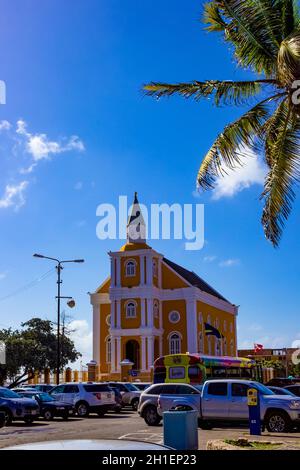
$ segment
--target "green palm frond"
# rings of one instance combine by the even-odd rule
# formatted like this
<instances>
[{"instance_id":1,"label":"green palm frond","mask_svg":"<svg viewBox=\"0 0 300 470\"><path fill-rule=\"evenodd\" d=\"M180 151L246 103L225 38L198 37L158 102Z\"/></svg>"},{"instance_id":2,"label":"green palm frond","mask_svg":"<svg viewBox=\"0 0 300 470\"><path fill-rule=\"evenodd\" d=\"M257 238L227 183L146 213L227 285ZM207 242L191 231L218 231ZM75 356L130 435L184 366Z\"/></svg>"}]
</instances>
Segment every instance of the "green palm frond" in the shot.
<instances>
[{"instance_id":1,"label":"green palm frond","mask_svg":"<svg viewBox=\"0 0 300 470\"><path fill-rule=\"evenodd\" d=\"M285 222L290 214L293 202L295 198L294 185L300 180L300 161L299 157L300 151L300 127L299 120L294 119L292 104L286 100L282 104L278 110L276 140L270 145L271 161L271 168L266 178L264 190L261 197L264 201L264 207L262 217L262 222L266 237L272 242L274 246L277 246L281 237Z\"/></svg>"},{"instance_id":2,"label":"green palm frond","mask_svg":"<svg viewBox=\"0 0 300 470\"><path fill-rule=\"evenodd\" d=\"M213 2L209 2L205 8L204 21L208 25L206 29L210 31L218 31L223 32L225 40L231 42L234 47L236 57L241 65L252 68L259 73L264 72L267 76L271 76L276 69L275 59L281 42L284 37L282 24L283 4L283 0L216 0ZM286 21L288 25L293 19L293 9L289 8L288 2L285 1L286 11Z\"/></svg>"},{"instance_id":3,"label":"green palm frond","mask_svg":"<svg viewBox=\"0 0 300 470\"><path fill-rule=\"evenodd\" d=\"M215 103L218 107L221 104L230 104L239 105L245 103L250 98L260 93L263 85L272 85L276 84L276 80L268 80L242 81L224 81L210 80L202 82L197 81L185 83L172 84L153 82L143 86L146 95L153 96L160 98L164 96L171 96L177 94L182 96L185 98L192 98L198 101L202 98L206 98L213 95Z\"/></svg>"},{"instance_id":4,"label":"green palm frond","mask_svg":"<svg viewBox=\"0 0 300 470\"><path fill-rule=\"evenodd\" d=\"M282 12L281 16L282 20L282 39L286 38L289 35L293 32L296 26L297 19L296 12L297 12L296 3L294 0L281 0L282 6Z\"/></svg>"},{"instance_id":5,"label":"green palm frond","mask_svg":"<svg viewBox=\"0 0 300 470\"><path fill-rule=\"evenodd\" d=\"M229 124L218 137L204 158L199 170L197 177L197 185L203 189L213 189L215 180L219 176L223 176L226 172L226 167L230 169L236 169L237 165L242 166L242 147L249 148L253 147L256 135L260 130L263 124L269 115L268 106L264 103L259 103L253 108L233 123Z\"/></svg>"}]
</instances>

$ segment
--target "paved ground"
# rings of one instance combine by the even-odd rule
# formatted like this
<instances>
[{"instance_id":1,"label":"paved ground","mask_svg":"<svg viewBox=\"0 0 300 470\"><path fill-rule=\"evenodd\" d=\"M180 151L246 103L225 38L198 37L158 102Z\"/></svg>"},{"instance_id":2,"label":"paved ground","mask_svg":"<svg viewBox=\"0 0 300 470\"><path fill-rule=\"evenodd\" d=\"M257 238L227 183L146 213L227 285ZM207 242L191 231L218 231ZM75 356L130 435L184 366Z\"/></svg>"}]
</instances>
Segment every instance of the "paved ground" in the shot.
<instances>
[{"instance_id":1,"label":"paved ground","mask_svg":"<svg viewBox=\"0 0 300 470\"><path fill-rule=\"evenodd\" d=\"M23 443L64 439L88 439L93 438L98 439L102 438L121 439L125 438L159 443L163 443L163 428L161 425L157 427L150 427L146 425L144 421L136 412L128 411L122 411L121 414L108 413L103 419L93 415L86 419L72 418L67 421L63 421L59 418L49 423L42 421L38 421L32 425L27 425L20 422L15 422L11 426L0 429L0 448ZM240 437L248 437L247 429L235 427L237 428L215 428L212 430L206 431L199 429L199 449L205 449L208 440L219 439L234 439ZM266 431L260 439L267 440L289 442L292 448L296 448L300 450L300 433L278 434L269 434Z\"/></svg>"}]
</instances>

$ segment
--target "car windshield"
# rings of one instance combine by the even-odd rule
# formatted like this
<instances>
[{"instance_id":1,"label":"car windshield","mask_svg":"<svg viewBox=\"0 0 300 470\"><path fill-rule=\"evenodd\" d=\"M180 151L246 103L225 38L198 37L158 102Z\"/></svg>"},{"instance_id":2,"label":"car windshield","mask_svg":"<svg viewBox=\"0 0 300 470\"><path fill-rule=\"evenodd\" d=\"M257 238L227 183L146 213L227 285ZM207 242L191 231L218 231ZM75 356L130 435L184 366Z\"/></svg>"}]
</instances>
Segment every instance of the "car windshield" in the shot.
<instances>
[{"instance_id":1,"label":"car windshield","mask_svg":"<svg viewBox=\"0 0 300 470\"><path fill-rule=\"evenodd\" d=\"M134 384L130 383L128 383L127 385L126 383L126 388L130 391L139 391L139 390Z\"/></svg>"},{"instance_id":2,"label":"car windshield","mask_svg":"<svg viewBox=\"0 0 300 470\"><path fill-rule=\"evenodd\" d=\"M262 384L257 383L256 382L254 387L257 388L260 393L264 395L275 395L275 393L267 387Z\"/></svg>"},{"instance_id":3,"label":"car windshield","mask_svg":"<svg viewBox=\"0 0 300 470\"><path fill-rule=\"evenodd\" d=\"M55 400L52 396L47 393L43 392L45 393L40 393L36 395L39 399L40 401L44 402L53 401Z\"/></svg>"},{"instance_id":4,"label":"car windshield","mask_svg":"<svg viewBox=\"0 0 300 470\"><path fill-rule=\"evenodd\" d=\"M0 397L3 398L20 398L20 396L15 392L9 389L0 389Z\"/></svg>"}]
</instances>

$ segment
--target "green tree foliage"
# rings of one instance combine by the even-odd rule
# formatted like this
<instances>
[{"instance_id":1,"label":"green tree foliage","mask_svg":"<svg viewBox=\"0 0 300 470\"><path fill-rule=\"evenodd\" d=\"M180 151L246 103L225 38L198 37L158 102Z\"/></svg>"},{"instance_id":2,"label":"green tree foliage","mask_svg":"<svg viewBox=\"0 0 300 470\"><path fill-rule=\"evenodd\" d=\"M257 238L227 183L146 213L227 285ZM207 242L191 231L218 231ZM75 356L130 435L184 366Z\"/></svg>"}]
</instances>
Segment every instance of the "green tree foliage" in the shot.
<instances>
[{"instance_id":1,"label":"green tree foliage","mask_svg":"<svg viewBox=\"0 0 300 470\"><path fill-rule=\"evenodd\" d=\"M18 383L27 380L32 370L42 371L43 369L48 368L52 371L56 369L57 340L56 329L52 322L38 318L34 318L21 324L21 329L14 330L10 329L0 330L0 340L6 344L6 366L0 366L0 382L7 378ZM73 341L65 334L61 338L61 367L65 366L70 362L74 362L82 355L75 348Z\"/></svg>"}]
</instances>

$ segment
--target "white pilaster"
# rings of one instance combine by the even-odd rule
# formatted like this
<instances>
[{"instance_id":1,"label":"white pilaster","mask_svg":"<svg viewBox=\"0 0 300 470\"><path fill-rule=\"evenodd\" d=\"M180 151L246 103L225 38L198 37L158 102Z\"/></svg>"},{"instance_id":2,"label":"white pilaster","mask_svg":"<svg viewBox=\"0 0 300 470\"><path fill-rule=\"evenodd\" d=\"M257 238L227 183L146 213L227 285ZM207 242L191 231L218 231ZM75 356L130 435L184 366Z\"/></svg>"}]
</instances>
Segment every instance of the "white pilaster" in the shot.
<instances>
[{"instance_id":1,"label":"white pilaster","mask_svg":"<svg viewBox=\"0 0 300 470\"><path fill-rule=\"evenodd\" d=\"M146 257L146 282L147 286L149 286L153 284L153 267L152 263L153 263L152 257L153 256L149 255L147 256Z\"/></svg>"},{"instance_id":2,"label":"white pilaster","mask_svg":"<svg viewBox=\"0 0 300 470\"><path fill-rule=\"evenodd\" d=\"M113 287L115 287L115 259L112 255L111 258L111 282L110 286Z\"/></svg>"},{"instance_id":3,"label":"white pilaster","mask_svg":"<svg viewBox=\"0 0 300 470\"><path fill-rule=\"evenodd\" d=\"M162 288L162 261L160 257L159 256L158 263L158 287L161 288Z\"/></svg>"},{"instance_id":4,"label":"white pilaster","mask_svg":"<svg viewBox=\"0 0 300 470\"><path fill-rule=\"evenodd\" d=\"M197 342L197 319L196 304L196 300L190 300L186 301L186 310L187 332L187 348L189 353L194 353L198 351Z\"/></svg>"},{"instance_id":5,"label":"white pilaster","mask_svg":"<svg viewBox=\"0 0 300 470\"><path fill-rule=\"evenodd\" d=\"M141 326L142 328L146 326L146 321L145 304L145 299L143 298L141 298Z\"/></svg>"},{"instance_id":6,"label":"white pilaster","mask_svg":"<svg viewBox=\"0 0 300 470\"><path fill-rule=\"evenodd\" d=\"M121 328L121 302L122 301L118 300L116 302L116 326L117 328Z\"/></svg>"},{"instance_id":7,"label":"white pilaster","mask_svg":"<svg viewBox=\"0 0 300 470\"><path fill-rule=\"evenodd\" d=\"M99 366L100 362L100 306L97 302L97 304L93 304L93 358L98 364Z\"/></svg>"},{"instance_id":8,"label":"white pilaster","mask_svg":"<svg viewBox=\"0 0 300 470\"><path fill-rule=\"evenodd\" d=\"M146 370L146 338L147 337L143 336L141 338L141 368L142 372L145 372Z\"/></svg>"},{"instance_id":9,"label":"white pilaster","mask_svg":"<svg viewBox=\"0 0 300 470\"><path fill-rule=\"evenodd\" d=\"M119 337L116 337L117 347L117 368L116 366L117 372L121 372L121 368L120 364L121 360L121 337L117 336Z\"/></svg>"},{"instance_id":10,"label":"white pilaster","mask_svg":"<svg viewBox=\"0 0 300 470\"><path fill-rule=\"evenodd\" d=\"M115 300L112 300L111 305L111 330L113 330L114 329L116 324L115 317L116 316L115 313Z\"/></svg>"},{"instance_id":11,"label":"white pilaster","mask_svg":"<svg viewBox=\"0 0 300 470\"><path fill-rule=\"evenodd\" d=\"M145 268L144 255L141 255L140 258L140 284L142 287L145 283Z\"/></svg>"},{"instance_id":12,"label":"white pilaster","mask_svg":"<svg viewBox=\"0 0 300 470\"><path fill-rule=\"evenodd\" d=\"M150 370L150 367L153 366L154 358L153 342L153 338L154 337L151 336L147 337L147 360L148 358L147 370Z\"/></svg>"},{"instance_id":13,"label":"white pilaster","mask_svg":"<svg viewBox=\"0 0 300 470\"><path fill-rule=\"evenodd\" d=\"M116 260L116 287L120 287L121 285L121 261L120 257L117 257Z\"/></svg>"},{"instance_id":14,"label":"white pilaster","mask_svg":"<svg viewBox=\"0 0 300 470\"><path fill-rule=\"evenodd\" d=\"M163 327L163 316L162 301L159 301L159 329L161 330Z\"/></svg>"},{"instance_id":15,"label":"white pilaster","mask_svg":"<svg viewBox=\"0 0 300 470\"><path fill-rule=\"evenodd\" d=\"M112 337L111 342L111 372L114 373L116 372L116 344L115 337Z\"/></svg>"},{"instance_id":16,"label":"white pilaster","mask_svg":"<svg viewBox=\"0 0 300 470\"><path fill-rule=\"evenodd\" d=\"M147 326L152 328L153 326L153 299L151 298L152 299L147 299Z\"/></svg>"}]
</instances>

